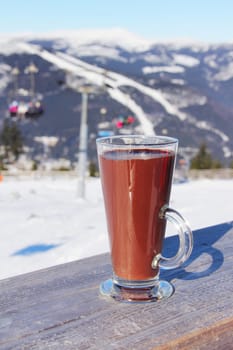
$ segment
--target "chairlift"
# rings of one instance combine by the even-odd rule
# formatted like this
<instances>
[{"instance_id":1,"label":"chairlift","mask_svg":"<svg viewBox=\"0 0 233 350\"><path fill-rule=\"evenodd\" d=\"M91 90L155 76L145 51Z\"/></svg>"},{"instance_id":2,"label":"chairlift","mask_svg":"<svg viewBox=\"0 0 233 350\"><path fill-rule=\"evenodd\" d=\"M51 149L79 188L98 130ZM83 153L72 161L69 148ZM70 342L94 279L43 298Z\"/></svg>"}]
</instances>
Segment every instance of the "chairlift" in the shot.
<instances>
[{"instance_id":1,"label":"chairlift","mask_svg":"<svg viewBox=\"0 0 233 350\"><path fill-rule=\"evenodd\" d=\"M32 99L28 101L25 99L20 98L22 99L12 101L9 106L9 112L11 117L35 117L43 114L44 112L44 108L40 100L38 99Z\"/></svg>"},{"instance_id":2,"label":"chairlift","mask_svg":"<svg viewBox=\"0 0 233 350\"><path fill-rule=\"evenodd\" d=\"M26 90L18 87L18 76L20 72L18 67L14 67L11 72L14 78L14 99L10 103L8 109L11 117L34 117L39 116L44 113L44 108L42 104L40 95L35 93L35 82L34 75L40 71L38 69L33 62L31 62L29 66L25 68L24 73L30 75L30 90Z\"/></svg>"},{"instance_id":3,"label":"chairlift","mask_svg":"<svg viewBox=\"0 0 233 350\"><path fill-rule=\"evenodd\" d=\"M116 121L116 126L118 129L122 129L123 127L131 125L135 122L135 118L134 117L130 115L125 117L120 115L120 117L119 115Z\"/></svg>"}]
</instances>

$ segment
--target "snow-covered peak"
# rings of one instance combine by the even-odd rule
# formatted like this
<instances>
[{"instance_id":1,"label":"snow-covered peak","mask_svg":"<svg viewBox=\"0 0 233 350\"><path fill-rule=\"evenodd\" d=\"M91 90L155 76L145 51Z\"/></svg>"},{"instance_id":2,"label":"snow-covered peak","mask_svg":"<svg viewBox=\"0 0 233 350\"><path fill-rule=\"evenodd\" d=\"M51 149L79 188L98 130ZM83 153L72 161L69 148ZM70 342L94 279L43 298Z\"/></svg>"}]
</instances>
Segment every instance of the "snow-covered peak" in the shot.
<instances>
[{"instance_id":1,"label":"snow-covered peak","mask_svg":"<svg viewBox=\"0 0 233 350\"><path fill-rule=\"evenodd\" d=\"M134 51L138 52L148 50L153 43L152 41L142 37L127 30L120 28L114 28L110 29L83 29L71 31L56 31L44 33L29 33L15 34L0 36L0 43L7 44L12 43L12 40L20 40L24 41L35 40L53 40L57 42L57 44L64 45L69 45L76 48L87 46L95 44L96 45L98 44L102 46L117 46L130 51Z\"/></svg>"},{"instance_id":2,"label":"snow-covered peak","mask_svg":"<svg viewBox=\"0 0 233 350\"><path fill-rule=\"evenodd\" d=\"M0 36L0 53L5 55L9 55L17 53L22 53L23 51L21 47L17 45L18 43L18 39L17 37L5 36L1 35L3 36Z\"/></svg>"},{"instance_id":3,"label":"snow-covered peak","mask_svg":"<svg viewBox=\"0 0 233 350\"><path fill-rule=\"evenodd\" d=\"M68 41L68 42L78 46L94 44L98 43L103 45L110 46L116 45L128 50L131 49L131 50L140 51L148 49L152 44L153 42L140 36L121 28L115 28L111 29L84 29L76 31L72 31L58 32L52 33L49 35L59 38L63 38Z\"/></svg>"},{"instance_id":4,"label":"snow-covered peak","mask_svg":"<svg viewBox=\"0 0 233 350\"><path fill-rule=\"evenodd\" d=\"M9 54L14 53L12 52L20 53L15 43L20 42L37 41L49 40L54 42L54 49L60 49L69 47L74 50L81 50L87 52L86 49L94 46L97 53L99 48L121 48L124 50L131 52L140 52L144 53L152 48L156 45L164 45L174 50L179 50L183 48L191 48L193 52L203 52L208 51L210 47L214 48L216 45L190 40L167 40L149 39L123 28L96 28L92 29L66 30L36 33L31 32L4 34L0 34L0 53ZM179 64L187 66L193 66L198 64L198 62L194 61L191 56L185 55L178 57L174 57L174 61ZM230 44L224 45L222 42L221 47L230 46ZM109 52L106 56L113 56Z\"/></svg>"}]
</instances>

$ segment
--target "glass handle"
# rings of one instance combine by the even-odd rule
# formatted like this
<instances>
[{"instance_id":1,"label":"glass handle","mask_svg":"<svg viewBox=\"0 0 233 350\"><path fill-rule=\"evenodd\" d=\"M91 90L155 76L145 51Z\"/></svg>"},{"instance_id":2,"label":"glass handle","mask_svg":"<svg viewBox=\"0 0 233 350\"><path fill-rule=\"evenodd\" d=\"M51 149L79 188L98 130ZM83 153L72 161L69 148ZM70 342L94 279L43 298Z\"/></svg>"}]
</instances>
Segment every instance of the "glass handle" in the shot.
<instances>
[{"instance_id":1,"label":"glass handle","mask_svg":"<svg viewBox=\"0 0 233 350\"><path fill-rule=\"evenodd\" d=\"M178 232L179 240L179 248L175 256L168 258L162 256L162 253L155 256L152 262L152 267L154 268L159 267L163 269L168 270L179 267L181 265L188 259L192 251L193 247L193 237L192 232L189 225L179 212L167 206L163 206L160 212L160 218L165 219L172 223L176 228Z\"/></svg>"}]
</instances>

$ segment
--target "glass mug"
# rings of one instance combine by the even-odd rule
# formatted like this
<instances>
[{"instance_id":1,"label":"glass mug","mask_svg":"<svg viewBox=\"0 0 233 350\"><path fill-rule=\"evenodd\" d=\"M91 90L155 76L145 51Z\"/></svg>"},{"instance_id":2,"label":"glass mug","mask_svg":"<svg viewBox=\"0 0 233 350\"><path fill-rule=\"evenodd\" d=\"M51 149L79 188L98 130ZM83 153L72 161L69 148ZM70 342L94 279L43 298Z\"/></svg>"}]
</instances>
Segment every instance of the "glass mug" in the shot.
<instances>
[{"instance_id":1,"label":"glass mug","mask_svg":"<svg viewBox=\"0 0 233 350\"><path fill-rule=\"evenodd\" d=\"M96 140L101 181L103 192L113 271L113 277L101 283L100 288L100 293L105 296L109 296L120 301L149 302L169 297L173 294L174 289L170 282L159 280L159 272L160 268L169 270L178 267L186 261L191 253L193 245L192 231L184 218L176 211L169 207L169 201L174 167L178 144L178 140L173 138L160 136L126 135L128 136L115 136L99 138ZM174 224L178 230L179 240L179 249L174 257L167 258L162 256L162 250L167 220Z\"/></svg>"}]
</instances>

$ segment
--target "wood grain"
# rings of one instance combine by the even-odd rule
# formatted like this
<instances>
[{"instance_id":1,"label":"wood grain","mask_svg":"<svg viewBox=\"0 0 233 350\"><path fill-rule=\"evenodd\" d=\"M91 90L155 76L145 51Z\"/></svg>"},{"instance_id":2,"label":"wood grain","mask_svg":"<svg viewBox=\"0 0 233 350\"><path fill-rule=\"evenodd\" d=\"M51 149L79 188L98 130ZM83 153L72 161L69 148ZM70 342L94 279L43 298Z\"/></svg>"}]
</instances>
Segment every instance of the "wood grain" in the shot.
<instances>
[{"instance_id":1,"label":"wood grain","mask_svg":"<svg viewBox=\"0 0 233 350\"><path fill-rule=\"evenodd\" d=\"M162 346L155 347L155 349L160 350L179 350L200 349L210 349L214 350L221 349L233 349L232 335L233 337L233 318L229 318L231 319L224 320L217 323L212 326L189 333L191 334L186 334L180 338L170 341Z\"/></svg>"},{"instance_id":2,"label":"wood grain","mask_svg":"<svg viewBox=\"0 0 233 350\"><path fill-rule=\"evenodd\" d=\"M128 349L132 350L157 349L233 349L233 276L232 271L233 259L232 252L233 230L233 222L220 225L208 228L194 232L194 250L186 267L167 272L160 273L163 278L171 281L176 289L174 295L169 299L154 303L146 304L126 304L104 299L99 296L98 288L101 281L111 276L111 266L108 254L101 255L0 281L0 349L8 350L13 349L113 349ZM176 237L169 237L166 241L166 254L172 253L176 242Z\"/></svg>"}]
</instances>

